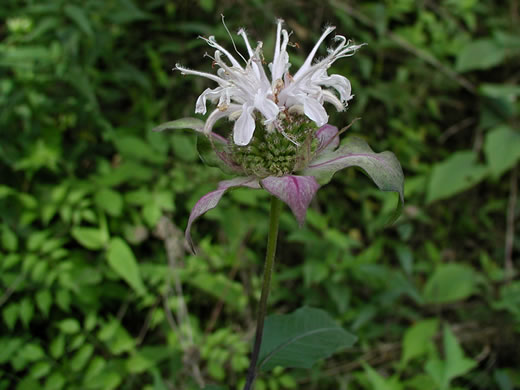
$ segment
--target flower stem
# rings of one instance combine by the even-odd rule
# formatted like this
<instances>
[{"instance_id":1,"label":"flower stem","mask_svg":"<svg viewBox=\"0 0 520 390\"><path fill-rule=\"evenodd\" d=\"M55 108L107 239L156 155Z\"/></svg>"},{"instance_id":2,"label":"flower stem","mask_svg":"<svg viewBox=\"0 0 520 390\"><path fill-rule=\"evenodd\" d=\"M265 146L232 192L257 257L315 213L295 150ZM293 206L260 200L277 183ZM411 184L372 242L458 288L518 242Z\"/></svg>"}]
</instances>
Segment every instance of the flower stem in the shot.
<instances>
[{"instance_id":1,"label":"flower stem","mask_svg":"<svg viewBox=\"0 0 520 390\"><path fill-rule=\"evenodd\" d=\"M257 324L254 345L244 390L251 390L257 373L256 368L262 340L264 321L266 315L267 303L270 287L271 277L273 268L277 242L279 221L282 206L282 202L273 195L271 201L270 220L266 255L261 296L258 311Z\"/></svg>"}]
</instances>

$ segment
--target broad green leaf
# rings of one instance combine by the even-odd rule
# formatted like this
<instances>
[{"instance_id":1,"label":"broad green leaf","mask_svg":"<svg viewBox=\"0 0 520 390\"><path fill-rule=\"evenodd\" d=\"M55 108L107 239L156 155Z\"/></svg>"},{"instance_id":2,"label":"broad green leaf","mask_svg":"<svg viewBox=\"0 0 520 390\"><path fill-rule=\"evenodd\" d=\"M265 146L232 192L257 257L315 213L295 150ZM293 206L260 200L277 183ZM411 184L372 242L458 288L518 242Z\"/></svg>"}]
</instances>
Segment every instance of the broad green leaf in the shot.
<instances>
[{"instance_id":1,"label":"broad green leaf","mask_svg":"<svg viewBox=\"0 0 520 390\"><path fill-rule=\"evenodd\" d=\"M439 319L426 319L428 320L423 320L416 323L406 331L403 339L402 348L401 366L405 367L410 360L424 355L428 352L432 339L436 333L438 328Z\"/></svg>"},{"instance_id":2,"label":"broad green leaf","mask_svg":"<svg viewBox=\"0 0 520 390\"><path fill-rule=\"evenodd\" d=\"M92 355L94 351L94 346L91 344L85 344L75 354L70 361L70 366L73 371L79 371L83 369Z\"/></svg>"},{"instance_id":3,"label":"broad green leaf","mask_svg":"<svg viewBox=\"0 0 520 390\"><path fill-rule=\"evenodd\" d=\"M1 239L2 241L3 248L7 250L8 251L14 252L17 250L18 246L18 239L16 235L7 225L8 224L4 224L2 227Z\"/></svg>"},{"instance_id":4,"label":"broad green leaf","mask_svg":"<svg viewBox=\"0 0 520 390\"><path fill-rule=\"evenodd\" d=\"M351 136L346 139L339 148L332 152L320 156L311 162L307 168L301 172L302 175L307 175L314 176L320 184L324 184L331 180L332 176L338 171L348 167L354 166L359 168L367 174L382 191L388 191L397 192L399 196L398 206L390 222L393 222L400 214L404 201L404 175L400 164L395 155L391 152L387 151L379 153L375 153L365 141L359 137Z\"/></svg>"},{"instance_id":5,"label":"broad green leaf","mask_svg":"<svg viewBox=\"0 0 520 390\"><path fill-rule=\"evenodd\" d=\"M23 344L23 340L20 338L5 337L0 339L0 364L3 364L9 361L12 357L20 348Z\"/></svg>"},{"instance_id":6,"label":"broad green leaf","mask_svg":"<svg viewBox=\"0 0 520 390\"><path fill-rule=\"evenodd\" d=\"M11 303L3 308L2 313L3 319L9 330L13 330L17 320L18 319L20 310L19 309L19 304L15 303Z\"/></svg>"},{"instance_id":7,"label":"broad green leaf","mask_svg":"<svg viewBox=\"0 0 520 390\"><path fill-rule=\"evenodd\" d=\"M108 242L107 234L103 230L95 228L81 227L74 227L71 231L72 236L83 246L88 249L95 250L103 249Z\"/></svg>"},{"instance_id":8,"label":"broad green leaf","mask_svg":"<svg viewBox=\"0 0 520 390\"><path fill-rule=\"evenodd\" d=\"M83 9L79 7L74 5L69 4L64 7L64 13L75 22L78 26L86 35L91 36L93 35L92 27L91 26L88 17Z\"/></svg>"},{"instance_id":9,"label":"broad green leaf","mask_svg":"<svg viewBox=\"0 0 520 390\"><path fill-rule=\"evenodd\" d=\"M123 199L121 195L117 192L108 188L104 188L98 191L97 191L94 198L97 205L99 207L105 211L112 216L120 216L123 208Z\"/></svg>"},{"instance_id":10,"label":"broad green leaf","mask_svg":"<svg viewBox=\"0 0 520 390\"><path fill-rule=\"evenodd\" d=\"M507 126L502 126L488 131L485 141L484 149L490 169L494 177L498 178L506 171L512 168L520 159L520 131L515 130Z\"/></svg>"},{"instance_id":11,"label":"broad green leaf","mask_svg":"<svg viewBox=\"0 0 520 390\"><path fill-rule=\"evenodd\" d=\"M201 120L196 118L183 118L176 120L167 122L160 125L152 129L152 131L161 132L159 131L178 129L189 129L197 131L202 132L205 123Z\"/></svg>"},{"instance_id":12,"label":"broad green leaf","mask_svg":"<svg viewBox=\"0 0 520 390\"><path fill-rule=\"evenodd\" d=\"M426 283L423 294L426 302L438 304L449 303L465 299L472 295L476 291L477 275L473 269L466 265L454 263L452 264L443 264L438 266Z\"/></svg>"},{"instance_id":13,"label":"broad green leaf","mask_svg":"<svg viewBox=\"0 0 520 390\"><path fill-rule=\"evenodd\" d=\"M116 137L113 140L119 152L125 157L133 158L138 160L160 164L166 161L165 156L158 152L158 151L138 137L130 135L126 135L122 136ZM119 131L125 130L123 129Z\"/></svg>"},{"instance_id":14,"label":"broad green leaf","mask_svg":"<svg viewBox=\"0 0 520 390\"><path fill-rule=\"evenodd\" d=\"M78 321L79 320L77 320L73 318L68 318L70 319L66 319L62 320L59 324L59 327L62 332L66 334L74 334L80 331L81 327Z\"/></svg>"},{"instance_id":15,"label":"broad green leaf","mask_svg":"<svg viewBox=\"0 0 520 390\"><path fill-rule=\"evenodd\" d=\"M262 343L258 363L259 370L268 370L277 366L299 368L310 368L318 360L330 356L338 350L352 346L356 340L356 337L344 330L323 310L305 307L290 314L269 316L265 321Z\"/></svg>"},{"instance_id":16,"label":"broad green leaf","mask_svg":"<svg viewBox=\"0 0 520 390\"><path fill-rule=\"evenodd\" d=\"M475 152L469 151L460 151L455 153L444 161L436 164L433 168L429 182L427 194L427 202L430 203L434 201L450 197L456 194L472 187L481 181L486 175L488 171L486 167L477 163L477 157Z\"/></svg>"},{"instance_id":17,"label":"broad green leaf","mask_svg":"<svg viewBox=\"0 0 520 390\"><path fill-rule=\"evenodd\" d=\"M478 69L487 69L495 66L499 64L504 60L506 52L502 46L490 39L478 39L465 46L458 54L456 62L456 70L459 72L463 72Z\"/></svg>"},{"instance_id":18,"label":"broad green leaf","mask_svg":"<svg viewBox=\"0 0 520 390\"><path fill-rule=\"evenodd\" d=\"M115 236L110 242L107 253L107 259L111 268L122 278L139 294L143 294L145 291L145 287L142 281L137 261L131 249L125 241Z\"/></svg>"}]
</instances>

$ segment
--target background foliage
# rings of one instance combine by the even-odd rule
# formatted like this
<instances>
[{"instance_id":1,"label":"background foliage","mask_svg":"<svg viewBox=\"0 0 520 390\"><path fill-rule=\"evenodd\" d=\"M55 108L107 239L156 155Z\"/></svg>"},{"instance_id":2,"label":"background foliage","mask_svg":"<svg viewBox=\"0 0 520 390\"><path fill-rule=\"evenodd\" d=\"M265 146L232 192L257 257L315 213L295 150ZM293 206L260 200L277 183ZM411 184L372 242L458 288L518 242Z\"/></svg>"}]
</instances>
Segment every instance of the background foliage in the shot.
<instances>
[{"instance_id":1,"label":"background foliage","mask_svg":"<svg viewBox=\"0 0 520 390\"><path fill-rule=\"evenodd\" d=\"M403 217L390 229L383 226L396 198L380 192L356 170L344 171L318 193L302 230L287 210L283 213L274 285L270 300L272 312L287 313L303 305L324 308L337 322L358 336L358 343L311 369L275 370L260 377L256 389L373 389L377 390L490 389L510 390L520 385L520 284L513 260L518 259L520 235L512 228L519 213L517 167L520 157L519 98L519 1L296 1L253 1L91 0L77 1L3 0L0 9L0 315L0 389L148 389L197 389L202 382L226 384L237 389L245 376L258 296L267 224L267 196L261 191L236 190L196 225L194 233L200 254L188 256L181 237L191 207L201 195L215 187L222 174L199 163L193 136L182 132L156 134L149 130L164 121L193 115L195 99L209 83L170 71L176 62L201 70L211 71L211 60L202 56L208 49L198 35L214 35L231 47L219 14L224 13L231 32L245 25L254 40L263 40L267 62L271 59L275 19L282 16L293 33L291 59L296 69L327 23L335 24L339 33L368 44L353 57L336 62L332 70L350 78L356 96L346 113L332 113L330 123L342 127L358 116L363 118L349 130L365 138L375 151L392 150L399 158L406 174L406 205Z\"/></svg>"}]
</instances>

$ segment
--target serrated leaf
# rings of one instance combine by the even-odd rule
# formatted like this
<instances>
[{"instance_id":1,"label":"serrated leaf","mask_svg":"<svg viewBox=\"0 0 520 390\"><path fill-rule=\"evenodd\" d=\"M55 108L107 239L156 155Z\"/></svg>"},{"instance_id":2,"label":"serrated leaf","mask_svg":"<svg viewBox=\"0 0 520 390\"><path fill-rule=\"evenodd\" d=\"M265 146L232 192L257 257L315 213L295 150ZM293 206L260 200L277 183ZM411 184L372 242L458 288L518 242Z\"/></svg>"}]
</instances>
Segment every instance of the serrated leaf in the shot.
<instances>
[{"instance_id":1,"label":"serrated leaf","mask_svg":"<svg viewBox=\"0 0 520 390\"><path fill-rule=\"evenodd\" d=\"M323 310L305 307L290 314L269 316L265 321L262 343L258 363L259 370L268 370L278 366L298 368L310 368L317 360L328 357L340 349L352 346L357 338L343 329Z\"/></svg>"},{"instance_id":2,"label":"serrated leaf","mask_svg":"<svg viewBox=\"0 0 520 390\"><path fill-rule=\"evenodd\" d=\"M484 179L488 171L484 165L477 163L477 156L475 152L469 150L465 151L460 151L455 153L444 161L434 165L429 182L427 194L427 204L438 200L447 198L472 187Z\"/></svg>"},{"instance_id":3,"label":"serrated leaf","mask_svg":"<svg viewBox=\"0 0 520 390\"><path fill-rule=\"evenodd\" d=\"M463 72L478 69L487 69L495 66L499 64L505 59L506 50L492 39L478 39L467 44L458 54L456 62L456 70L459 72Z\"/></svg>"},{"instance_id":4,"label":"serrated leaf","mask_svg":"<svg viewBox=\"0 0 520 390\"><path fill-rule=\"evenodd\" d=\"M467 265L452 263L454 264L443 264L437 267L426 283L423 294L426 302L438 304L455 302L456 301L466 299L474 293L476 288L477 279L475 271Z\"/></svg>"},{"instance_id":5,"label":"serrated leaf","mask_svg":"<svg viewBox=\"0 0 520 390\"><path fill-rule=\"evenodd\" d=\"M107 259L111 268L135 290L139 294L143 294L146 290L142 280L137 261L131 249L123 239L116 237L111 240L107 252Z\"/></svg>"},{"instance_id":6,"label":"serrated leaf","mask_svg":"<svg viewBox=\"0 0 520 390\"><path fill-rule=\"evenodd\" d=\"M502 126L488 131L485 140L484 149L489 166L494 177L498 178L505 172L515 166L520 159L520 131L517 131L507 126Z\"/></svg>"},{"instance_id":7,"label":"serrated leaf","mask_svg":"<svg viewBox=\"0 0 520 390\"><path fill-rule=\"evenodd\" d=\"M197 131L202 132L205 123L201 120L196 118L182 118L177 120L167 122L160 125L152 129L152 131L159 132L166 130L185 129L189 129Z\"/></svg>"}]
</instances>

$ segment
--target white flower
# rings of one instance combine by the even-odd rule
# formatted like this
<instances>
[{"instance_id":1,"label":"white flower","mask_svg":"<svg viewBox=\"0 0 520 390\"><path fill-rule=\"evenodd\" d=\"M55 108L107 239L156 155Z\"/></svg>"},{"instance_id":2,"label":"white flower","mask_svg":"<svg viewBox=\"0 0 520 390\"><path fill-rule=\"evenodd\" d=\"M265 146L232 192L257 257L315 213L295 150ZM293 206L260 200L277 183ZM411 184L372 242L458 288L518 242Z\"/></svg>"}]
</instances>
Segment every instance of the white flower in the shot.
<instances>
[{"instance_id":1,"label":"white flower","mask_svg":"<svg viewBox=\"0 0 520 390\"><path fill-rule=\"evenodd\" d=\"M247 145L252 138L255 128L255 113L259 112L263 118L263 122L268 130L279 129L279 113L289 111L302 112L319 127L328 122L328 116L323 106L325 102L331 103L340 111L345 109L348 101L352 98L350 81L342 75L328 75L327 70L337 59L353 55L361 45L352 45L344 37L339 35L334 38L340 43L334 48L329 49L326 57L312 64L319 47L326 37L333 31L335 27L327 27L300 69L292 77L288 70L290 66L287 48L289 41L289 33L282 26L283 21L278 19L276 41L273 61L268 65L271 73L270 81L263 68L262 41L253 50L243 28L238 33L244 40L248 53L248 61L237 52L244 62L243 66L228 51L218 44L213 36L204 39L211 47L215 48L214 61L219 67L216 75L187 69L177 64L175 68L183 74L191 74L208 78L218 83L218 87L212 89L208 88L197 99L195 113L206 114L206 100L217 103L217 107L209 116L204 127L204 132L209 133L217 120L224 117L235 121L233 132L233 140L238 145ZM328 88L336 89L339 97Z\"/></svg>"}]
</instances>

